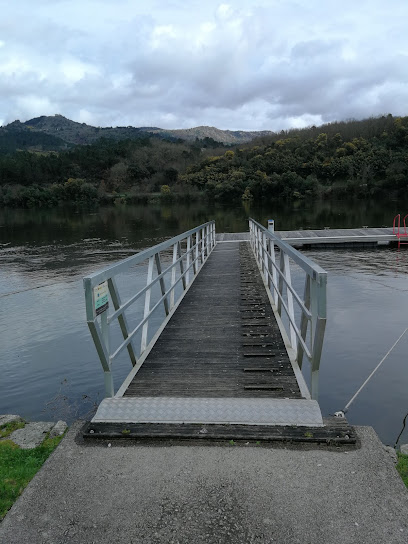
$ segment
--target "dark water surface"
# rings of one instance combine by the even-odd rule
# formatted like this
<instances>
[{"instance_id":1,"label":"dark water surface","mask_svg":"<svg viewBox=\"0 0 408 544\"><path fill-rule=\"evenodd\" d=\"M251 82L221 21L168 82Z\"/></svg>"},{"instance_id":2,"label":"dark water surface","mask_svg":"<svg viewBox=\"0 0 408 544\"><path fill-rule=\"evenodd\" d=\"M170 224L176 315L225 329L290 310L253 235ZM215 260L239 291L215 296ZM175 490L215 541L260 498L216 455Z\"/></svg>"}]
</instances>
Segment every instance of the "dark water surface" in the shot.
<instances>
[{"instance_id":1,"label":"dark water surface","mask_svg":"<svg viewBox=\"0 0 408 544\"><path fill-rule=\"evenodd\" d=\"M262 207L237 204L231 207L211 206L202 203L101 208L92 211L52 210L0 210L0 413L17 413L32 420L65 418L69 421L86 414L104 396L103 373L86 325L82 281L84 275L189 229L211 219L215 219L217 232L239 232L248 230L247 217L251 216L265 225L268 218L275 218L277 230L332 227L391 226L395 212L408 213L408 203L355 201L289 205L271 203ZM408 325L408 245L400 251L392 248L319 250L307 251L308 255L328 271L328 321L320 374L320 402L324 416L342 408ZM408 411L408 332L351 407L347 417L354 424L372 425L384 442L393 444L400 431L403 417ZM113 370L117 388L130 370L128 365L119 365ZM408 443L408 431L402 438Z\"/></svg>"}]
</instances>

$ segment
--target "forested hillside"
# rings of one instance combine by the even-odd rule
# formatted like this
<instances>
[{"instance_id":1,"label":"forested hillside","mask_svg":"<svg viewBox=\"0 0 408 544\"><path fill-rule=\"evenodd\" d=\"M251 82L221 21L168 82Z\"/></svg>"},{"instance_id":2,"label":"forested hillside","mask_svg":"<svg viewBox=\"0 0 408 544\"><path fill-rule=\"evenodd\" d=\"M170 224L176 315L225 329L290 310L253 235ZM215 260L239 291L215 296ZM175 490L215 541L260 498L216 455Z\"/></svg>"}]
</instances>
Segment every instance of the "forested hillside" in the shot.
<instances>
[{"instance_id":1,"label":"forested hillside","mask_svg":"<svg viewBox=\"0 0 408 544\"><path fill-rule=\"evenodd\" d=\"M65 141L58 137L50 135L46 133L29 131L25 128L20 128L21 123L14 123L6 127L0 128L0 155L15 152L16 150L49 151L51 150L58 151L66 149L70 147Z\"/></svg>"},{"instance_id":2,"label":"forested hillside","mask_svg":"<svg viewBox=\"0 0 408 544\"><path fill-rule=\"evenodd\" d=\"M106 202L118 199L144 199L155 193L163 194L169 199L173 193L179 197L191 198L198 190L180 183L179 174L185 172L188 167L209 154L225 152L222 145L217 152L217 143L208 139L198 145L169 142L154 138L139 138L135 140L114 141L103 138L91 145L79 146L64 152L43 152L22 151L0 155L0 205L22 207L45 206L53 206L63 201L76 203L85 202Z\"/></svg>"},{"instance_id":3,"label":"forested hillside","mask_svg":"<svg viewBox=\"0 0 408 544\"><path fill-rule=\"evenodd\" d=\"M408 183L408 117L398 118L389 115L362 121L341 122L262 137L254 143L227 148L208 137L195 142L167 141L152 137L141 137L118 141L102 138L90 145L78 145L70 148L61 140L51 135L41 134L42 141L34 140L37 136L29 131L24 140L24 131L17 137L0 139L0 205L29 207L34 206L53 206L63 202L85 203L146 200L153 198L206 198L215 200L284 198L289 200L306 198L329 197L341 198L405 194ZM16 138L21 138L22 151L10 152L16 143ZM46 151L55 144L59 147L59 151Z\"/></svg>"},{"instance_id":4,"label":"forested hillside","mask_svg":"<svg viewBox=\"0 0 408 544\"><path fill-rule=\"evenodd\" d=\"M408 186L408 117L394 118L390 115L382 118L329 124L319 128L313 127L301 130L295 130L258 140L257 144L226 151L223 156L210 157L189 169L182 181L205 192L210 198L225 199L240 197L245 199L281 197L289 199L295 199L320 195L341 197L383 194L403 194Z\"/></svg>"}]
</instances>

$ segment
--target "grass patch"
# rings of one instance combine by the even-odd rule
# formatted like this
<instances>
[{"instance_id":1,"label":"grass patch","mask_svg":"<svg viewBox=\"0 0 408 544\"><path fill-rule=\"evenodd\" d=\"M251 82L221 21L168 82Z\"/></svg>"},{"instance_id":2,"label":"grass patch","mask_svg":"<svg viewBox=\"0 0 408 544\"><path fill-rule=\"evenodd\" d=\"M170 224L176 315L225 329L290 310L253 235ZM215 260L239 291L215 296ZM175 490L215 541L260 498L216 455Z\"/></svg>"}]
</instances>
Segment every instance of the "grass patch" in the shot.
<instances>
[{"instance_id":1,"label":"grass patch","mask_svg":"<svg viewBox=\"0 0 408 544\"><path fill-rule=\"evenodd\" d=\"M403 455L405 454L398 453L398 462L396 466L397 469L403 481L408 488L408 455Z\"/></svg>"},{"instance_id":2,"label":"grass patch","mask_svg":"<svg viewBox=\"0 0 408 544\"><path fill-rule=\"evenodd\" d=\"M0 440L0 522L7 512L22 492L27 485L62 439L62 437L48 438L39 447L27 450L21 449L10 440Z\"/></svg>"},{"instance_id":3,"label":"grass patch","mask_svg":"<svg viewBox=\"0 0 408 544\"><path fill-rule=\"evenodd\" d=\"M0 438L4 438L8 436L13 432L18 429L22 428L26 425L24 421L14 421L0 426Z\"/></svg>"}]
</instances>

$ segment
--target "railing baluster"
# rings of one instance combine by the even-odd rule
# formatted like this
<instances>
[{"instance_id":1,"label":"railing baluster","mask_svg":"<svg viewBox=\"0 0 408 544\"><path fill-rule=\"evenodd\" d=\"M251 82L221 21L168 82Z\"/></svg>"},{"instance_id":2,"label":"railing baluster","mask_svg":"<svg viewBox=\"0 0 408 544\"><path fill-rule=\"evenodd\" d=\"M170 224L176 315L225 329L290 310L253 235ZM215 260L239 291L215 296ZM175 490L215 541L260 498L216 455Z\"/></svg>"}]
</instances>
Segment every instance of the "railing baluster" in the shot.
<instances>
[{"instance_id":1,"label":"railing baluster","mask_svg":"<svg viewBox=\"0 0 408 544\"><path fill-rule=\"evenodd\" d=\"M188 236L187 239L186 259L186 273L185 280L187 285L189 284L190 268L190 262L191 256L190 258L191 242L191 236Z\"/></svg>"},{"instance_id":2,"label":"railing baluster","mask_svg":"<svg viewBox=\"0 0 408 544\"><path fill-rule=\"evenodd\" d=\"M182 258L181 245L179 241L177 244L177 250L178 256L180 259L179 263L182 280L183 290L185 290L187 286L186 279L184 273L184 269L183 260Z\"/></svg>"},{"instance_id":3,"label":"railing baluster","mask_svg":"<svg viewBox=\"0 0 408 544\"><path fill-rule=\"evenodd\" d=\"M202 228L201 233L201 263L203 266L205 259L205 228Z\"/></svg>"},{"instance_id":4,"label":"railing baluster","mask_svg":"<svg viewBox=\"0 0 408 544\"><path fill-rule=\"evenodd\" d=\"M318 399L318 382L320 362L326 323L326 310L327 306L326 297L326 288L327 278L323 277L318 281L313 278L311 284L312 324L313 322L312 337L311 381L312 387L311 393L312 399Z\"/></svg>"},{"instance_id":5,"label":"railing baluster","mask_svg":"<svg viewBox=\"0 0 408 544\"><path fill-rule=\"evenodd\" d=\"M109 278L108 283L109 290L110 294L115 310L119 309L121 305L121 301L119 293L117 287L116 282L114 278ZM125 314L124 313L118 316L118 320L121 330L124 339L127 340L129 333L129 328ZM132 341L127 347L130 360L131 360L132 366L135 366L137 362L136 354L135 353Z\"/></svg>"},{"instance_id":6,"label":"railing baluster","mask_svg":"<svg viewBox=\"0 0 408 544\"><path fill-rule=\"evenodd\" d=\"M279 267L282 274L279 275L278 286L278 291L283 298L284 281L283 278L285 275L285 265L286 263L284 257L284 253L282 249L280 251L280 256ZM278 296L278 300L277 309L280 316L282 315L282 303L280 298Z\"/></svg>"},{"instance_id":7,"label":"railing baluster","mask_svg":"<svg viewBox=\"0 0 408 544\"><path fill-rule=\"evenodd\" d=\"M147 346L148 324L148 320L143 326L141 341L141 353L143 353ZM144 314L144 318L146 318L150 311L151 288L146 291L145 297ZM153 275L154 258L152 255L149 259L148 268L147 281L147 285L150 285L151 281L152 281Z\"/></svg>"},{"instance_id":8,"label":"railing baluster","mask_svg":"<svg viewBox=\"0 0 408 544\"><path fill-rule=\"evenodd\" d=\"M286 290L287 294L287 303L289 312L289 316L293 319L293 323L295 319L294 312L293 296L291 290L287 288ZM289 257L285 252L284 256L285 266L285 276L287 285L291 286L291 275L290 268ZM295 348L297 341L295 331L291 322L289 326L290 330L290 337L291 343Z\"/></svg>"},{"instance_id":9,"label":"railing baluster","mask_svg":"<svg viewBox=\"0 0 408 544\"><path fill-rule=\"evenodd\" d=\"M268 260L267 242L267 238L265 233L264 232L262 237L263 245L263 261L262 266L265 279L265 280L269 287L269 278L267 272L268 268L268 264L269 258Z\"/></svg>"},{"instance_id":10,"label":"railing baluster","mask_svg":"<svg viewBox=\"0 0 408 544\"><path fill-rule=\"evenodd\" d=\"M107 310L101 314L101 327L102 337L105 349L108 354L110 353L110 344L109 325L107 320L108 314ZM112 371L111 367L111 363L109 360L109 370L105 370L104 373L105 391L107 396L111 397L114 396L114 387Z\"/></svg>"},{"instance_id":11,"label":"railing baluster","mask_svg":"<svg viewBox=\"0 0 408 544\"><path fill-rule=\"evenodd\" d=\"M156 267L158 275L162 274L162 270L161 263L160 254L159 252L155 254L155 259ZM163 276L159 281L162 295L163 295L167 292L166 291L165 280ZM166 316L169 314L169 306L168 299L166 296L163 300L163 303Z\"/></svg>"},{"instance_id":12,"label":"railing baluster","mask_svg":"<svg viewBox=\"0 0 408 544\"><path fill-rule=\"evenodd\" d=\"M174 244L173 249L173 257L172 262L173 266L171 274L171 287L174 287L176 279L176 271L177 251L177 244ZM172 309L174 305L175 295L175 289L173 288L170 293L170 309Z\"/></svg>"},{"instance_id":13,"label":"railing baluster","mask_svg":"<svg viewBox=\"0 0 408 544\"><path fill-rule=\"evenodd\" d=\"M305 277L304 295L303 300L304 298L304 304L307 309L310 309L310 284L311 282L310 277L307 273ZM307 329L308 324L308 320L304 312L302 312L300 324L300 334L304 341L306 341ZM298 342L298 346L297 361L300 368L302 368L304 351L302 346L300 342Z\"/></svg>"},{"instance_id":14,"label":"railing baluster","mask_svg":"<svg viewBox=\"0 0 408 544\"><path fill-rule=\"evenodd\" d=\"M258 232L258 261L261 268L261 271L263 267L262 246L262 232L260 229Z\"/></svg>"},{"instance_id":15,"label":"railing baluster","mask_svg":"<svg viewBox=\"0 0 408 544\"><path fill-rule=\"evenodd\" d=\"M195 270L195 274L197 274L199 270L200 266L199 259L199 247L200 237L200 233L199 229L196 233L195 248L195 264L196 262Z\"/></svg>"},{"instance_id":16,"label":"railing baluster","mask_svg":"<svg viewBox=\"0 0 408 544\"><path fill-rule=\"evenodd\" d=\"M270 250L271 260L270 265L272 268L272 281L273 289L272 296L276 306L278 302L277 285L277 280L276 261L275 246L274 242L271 238L270 241Z\"/></svg>"}]
</instances>

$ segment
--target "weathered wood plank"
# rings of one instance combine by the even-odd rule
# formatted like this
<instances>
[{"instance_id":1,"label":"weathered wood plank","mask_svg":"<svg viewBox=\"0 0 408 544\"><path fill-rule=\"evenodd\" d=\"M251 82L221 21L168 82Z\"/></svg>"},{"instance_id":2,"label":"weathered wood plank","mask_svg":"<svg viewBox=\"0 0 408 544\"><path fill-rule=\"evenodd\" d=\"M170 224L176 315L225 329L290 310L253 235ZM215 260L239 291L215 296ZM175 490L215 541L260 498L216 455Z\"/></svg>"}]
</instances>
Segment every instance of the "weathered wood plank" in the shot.
<instances>
[{"instance_id":1,"label":"weathered wood plank","mask_svg":"<svg viewBox=\"0 0 408 544\"><path fill-rule=\"evenodd\" d=\"M143 424L125 423L121 424L113 423L88 423L83 431L83 437L88 441L120 439L132 440L167 439L175 440L182 439L196 439L202 441L233 441L243 440L247 441L284 443L293 444L319 444L327 446L356 447L357 437L354 429L344 419L341 425L331 420L326 422L324 427L287 426L211 425L183 424Z\"/></svg>"},{"instance_id":2,"label":"weathered wood plank","mask_svg":"<svg viewBox=\"0 0 408 544\"><path fill-rule=\"evenodd\" d=\"M141 368L127 389L125 396L218 397L242 397L301 398L298 385L263 285L253 254L247 242L225 242L215 249Z\"/></svg>"}]
</instances>

